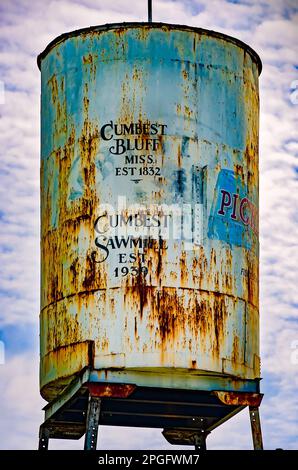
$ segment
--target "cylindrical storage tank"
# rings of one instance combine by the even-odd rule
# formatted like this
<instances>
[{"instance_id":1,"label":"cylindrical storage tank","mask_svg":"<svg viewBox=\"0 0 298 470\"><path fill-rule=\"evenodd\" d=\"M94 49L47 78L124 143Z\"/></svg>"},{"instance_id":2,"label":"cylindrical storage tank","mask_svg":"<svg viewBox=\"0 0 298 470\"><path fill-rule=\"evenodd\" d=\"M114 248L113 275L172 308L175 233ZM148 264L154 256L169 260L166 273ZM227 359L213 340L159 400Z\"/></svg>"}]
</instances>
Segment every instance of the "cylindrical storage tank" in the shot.
<instances>
[{"instance_id":1,"label":"cylindrical storage tank","mask_svg":"<svg viewBox=\"0 0 298 470\"><path fill-rule=\"evenodd\" d=\"M256 53L242 42L219 33L185 26L153 23L125 23L88 28L63 35L53 41L39 57L42 85L41 108L41 393L46 400L53 400L83 369L90 367L101 381L186 389L212 388L212 377L225 377L248 382L259 378L258 301L258 78L262 65Z\"/></svg>"}]
</instances>

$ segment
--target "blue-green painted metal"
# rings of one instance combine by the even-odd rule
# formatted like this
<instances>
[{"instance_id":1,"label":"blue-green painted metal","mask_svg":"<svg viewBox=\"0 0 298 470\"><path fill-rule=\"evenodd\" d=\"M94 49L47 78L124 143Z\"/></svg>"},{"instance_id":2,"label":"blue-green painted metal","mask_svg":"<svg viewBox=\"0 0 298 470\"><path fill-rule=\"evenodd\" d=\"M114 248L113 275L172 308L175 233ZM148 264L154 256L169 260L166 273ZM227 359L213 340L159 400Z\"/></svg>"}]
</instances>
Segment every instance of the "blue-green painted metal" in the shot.
<instances>
[{"instance_id":1,"label":"blue-green painted metal","mask_svg":"<svg viewBox=\"0 0 298 470\"><path fill-rule=\"evenodd\" d=\"M41 393L50 401L86 366L98 371L98 380L129 382L133 376L143 385L156 386L213 389L219 376L223 390L257 391L260 374L258 329L258 76L261 68L258 56L247 46L235 39L214 32L183 26L138 23L96 27L64 35L52 42L39 58L42 82L41 105L41 213L42 217L41 344ZM184 207L184 212L177 225L173 209ZM121 219L126 230L118 234L113 226Z\"/></svg>"}]
</instances>

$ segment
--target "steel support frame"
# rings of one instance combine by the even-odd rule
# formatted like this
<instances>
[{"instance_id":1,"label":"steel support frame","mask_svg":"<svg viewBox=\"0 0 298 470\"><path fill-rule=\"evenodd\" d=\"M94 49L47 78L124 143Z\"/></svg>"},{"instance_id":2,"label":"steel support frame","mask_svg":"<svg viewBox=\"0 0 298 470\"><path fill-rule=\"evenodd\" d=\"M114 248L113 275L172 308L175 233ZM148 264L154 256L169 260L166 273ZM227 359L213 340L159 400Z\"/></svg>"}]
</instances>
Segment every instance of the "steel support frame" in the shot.
<instances>
[{"instance_id":1,"label":"steel support frame","mask_svg":"<svg viewBox=\"0 0 298 470\"><path fill-rule=\"evenodd\" d=\"M203 451L207 450L206 442L207 434L206 432L202 430L201 434L198 434L194 436L194 445L195 451Z\"/></svg>"},{"instance_id":2,"label":"steel support frame","mask_svg":"<svg viewBox=\"0 0 298 470\"><path fill-rule=\"evenodd\" d=\"M259 412L259 407L257 406L249 406L249 412L251 425L252 435L254 450L263 450L263 446L262 435L260 419Z\"/></svg>"},{"instance_id":3,"label":"steel support frame","mask_svg":"<svg viewBox=\"0 0 298 470\"><path fill-rule=\"evenodd\" d=\"M84 450L96 450L97 444L98 429L100 421L102 400L109 397L114 398L128 398L138 386L126 383L106 383L90 381L90 372L88 369L75 385L73 385L58 399L46 407L46 418L44 423L40 426L39 437L39 450L44 451L48 450L49 438L68 439L77 439L81 436L69 437L57 434L56 425L55 420L52 419L55 414L69 402L71 398L77 394L82 397L87 390L87 410L82 412L84 416L86 412L86 420L80 432L82 437L85 428L85 439ZM229 419L241 409L248 406L250 418L253 444L254 450L263 450L261 426L259 412L259 408L263 395L256 392L234 392L221 390L219 391L210 391L225 405L237 407L236 411L227 415L215 425L211 426L204 430L198 430L188 444L193 445L196 451L202 450L206 450L206 438L209 433L223 422ZM165 436L167 440L173 444L177 444L177 442L172 442Z\"/></svg>"}]
</instances>

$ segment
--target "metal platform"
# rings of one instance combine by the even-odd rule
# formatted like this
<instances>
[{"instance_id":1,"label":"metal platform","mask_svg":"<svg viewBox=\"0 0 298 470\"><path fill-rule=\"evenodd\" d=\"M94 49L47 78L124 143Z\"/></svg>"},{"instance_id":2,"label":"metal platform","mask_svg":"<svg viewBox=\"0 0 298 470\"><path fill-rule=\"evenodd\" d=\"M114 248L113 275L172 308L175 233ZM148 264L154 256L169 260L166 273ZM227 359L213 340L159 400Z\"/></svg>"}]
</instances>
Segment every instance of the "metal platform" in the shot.
<instances>
[{"instance_id":1,"label":"metal platform","mask_svg":"<svg viewBox=\"0 0 298 470\"><path fill-rule=\"evenodd\" d=\"M96 449L98 425L143 427L163 429L163 435L171 444L186 445L193 445L197 449L206 449L206 437L211 431L249 405L252 428L254 449L262 449L262 441L258 410L263 394L251 392L178 390L153 387L138 387L133 384L102 383L89 381L90 376L88 370L82 377L68 387L62 395L45 407L45 420L40 429L40 450L47 450L49 438L62 439L79 439L86 433L85 449Z\"/></svg>"}]
</instances>

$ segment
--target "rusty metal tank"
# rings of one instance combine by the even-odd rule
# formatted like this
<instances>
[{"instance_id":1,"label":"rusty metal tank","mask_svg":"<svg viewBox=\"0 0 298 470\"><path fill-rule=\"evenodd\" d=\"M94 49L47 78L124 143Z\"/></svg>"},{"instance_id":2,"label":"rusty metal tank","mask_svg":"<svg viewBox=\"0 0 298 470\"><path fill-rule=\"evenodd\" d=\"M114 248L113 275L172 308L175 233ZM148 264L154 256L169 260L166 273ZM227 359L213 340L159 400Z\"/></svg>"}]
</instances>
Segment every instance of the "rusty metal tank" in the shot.
<instances>
[{"instance_id":1,"label":"rusty metal tank","mask_svg":"<svg viewBox=\"0 0 298 470\"><path fill-rule=\"evenodd\" d=\"M240 41L216 32L184 26L154 23L126 23L92 27L62 35L53 41L39 57L42 84L41 99L41 347L40 385L42 397L53 400L74 378L87 369L92 371L93 380L116 383L132 383L142 386L184 389L255 391L260 374L259 347L258 258L258 124L259 116L258 79L261 68L260 59L252 49Z\"/></svg>"}]
</instances>

